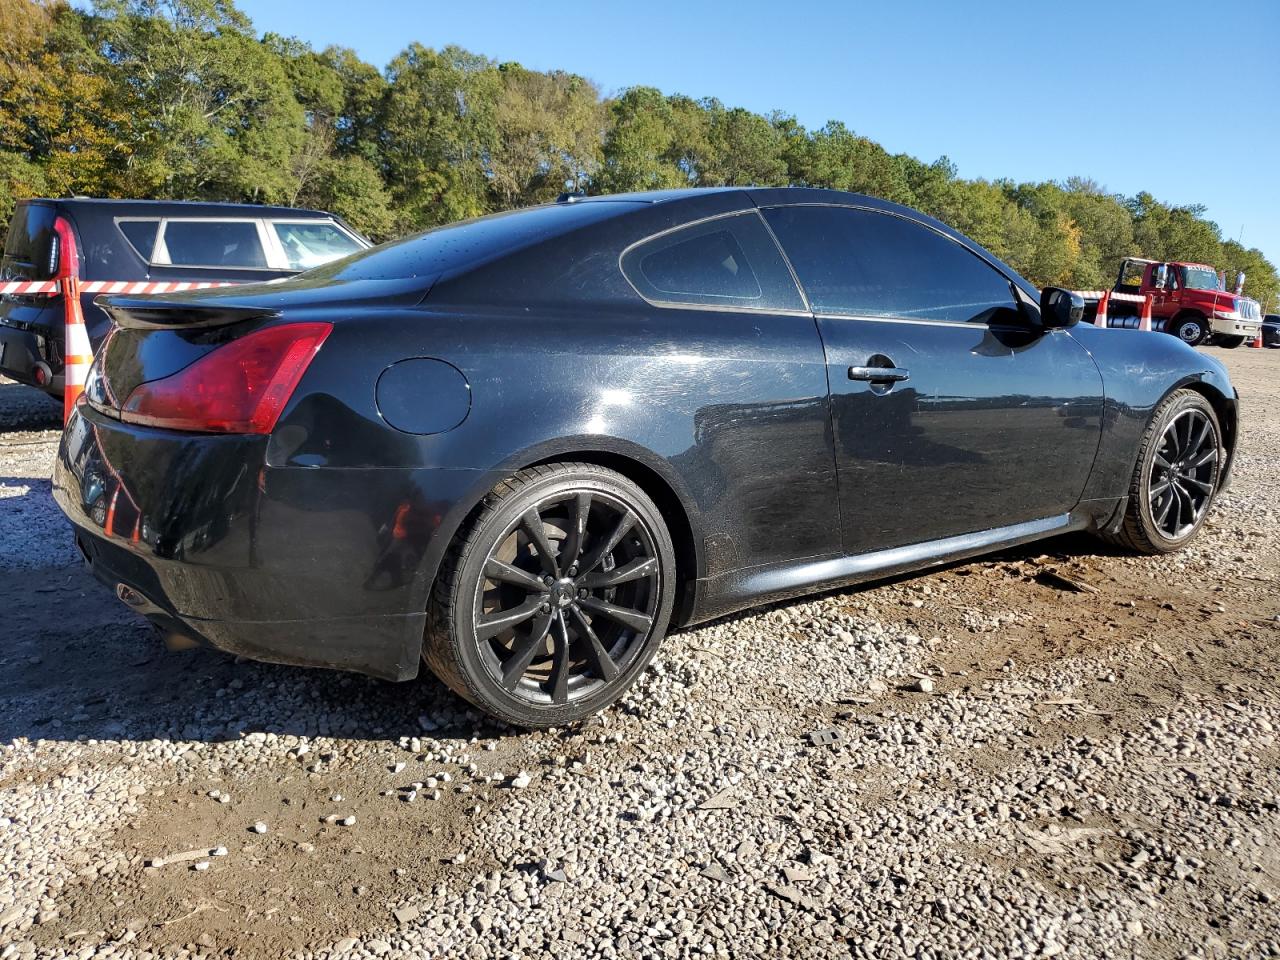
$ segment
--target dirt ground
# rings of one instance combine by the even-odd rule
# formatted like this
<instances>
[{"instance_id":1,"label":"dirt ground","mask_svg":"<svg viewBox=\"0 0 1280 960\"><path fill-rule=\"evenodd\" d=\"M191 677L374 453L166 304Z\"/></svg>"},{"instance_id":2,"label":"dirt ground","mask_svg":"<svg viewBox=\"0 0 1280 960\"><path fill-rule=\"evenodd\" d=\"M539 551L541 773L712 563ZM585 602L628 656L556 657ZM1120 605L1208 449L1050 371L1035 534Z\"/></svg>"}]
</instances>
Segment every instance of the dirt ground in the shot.
<instances>
[{"instance_id":1,"label":"dirt ground","mask_svg":"<svg viewBox=\"0 0 1280 960\"><path fill-rule=\"evenodd\" d=\"M1280 744L1273 735L1280 700L1280 351L1208 349L1227 364L1244 403L1237 476L1196 545L1171 558L1134 558L1078 534L916 576L767 609L670 636L656 676L614 711L579 728L531 734L492 725L427 677L405 685L235 661L213 651L168 653L140 622L80 568L47 493L58 411L24 388L0 383L0 605L7 629L0 653L0 843L9 880L0 901L0 956L78 956L491 955L877 955L1266 956L1280 950ZM724 785L745 795L716 828L698 810ZM575 898L600 910L579 942L565 919ZM1007 890L1011 911L959 907L986 889ZM787 868L748 868L743 835ZM481 922L483 897L509 892L515 901ZM844 746L815 748L806 735L834 729ZM740 885L705 888L715 861ZM604 854L641 836L631 865ZM513 919L534 907L554 936ZM650 851L646 827L660 822L667 840ZM826 654L842 626L855 646ZM512 788L516 771L533 771L533 787ZM205 851L191 860L151 864L190 850Z\"/></svg>"}]
</instances>

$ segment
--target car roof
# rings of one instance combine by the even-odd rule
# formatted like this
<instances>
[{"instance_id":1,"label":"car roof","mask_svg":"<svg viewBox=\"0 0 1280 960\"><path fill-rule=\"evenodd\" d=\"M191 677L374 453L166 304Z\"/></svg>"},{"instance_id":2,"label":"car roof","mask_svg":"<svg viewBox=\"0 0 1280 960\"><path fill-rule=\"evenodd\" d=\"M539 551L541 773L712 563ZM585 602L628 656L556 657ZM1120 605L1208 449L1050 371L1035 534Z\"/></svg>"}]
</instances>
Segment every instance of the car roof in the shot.
<instances>
[{"instance_id":1,"label":"car roof","mask_svg":"<svg viewBox=\"0 0 1280 960\"><path fill-rule=\"evenodd\" d=\"M74 213L79 211L120 216L228 217L259 217L309 219L333 218L332 214L314 209L264 205L205 201L165 200L126 200L105 198L74 197L70 198L38 198L25 202L46 205L53 205Z\"/></svg>"}]
</instances>

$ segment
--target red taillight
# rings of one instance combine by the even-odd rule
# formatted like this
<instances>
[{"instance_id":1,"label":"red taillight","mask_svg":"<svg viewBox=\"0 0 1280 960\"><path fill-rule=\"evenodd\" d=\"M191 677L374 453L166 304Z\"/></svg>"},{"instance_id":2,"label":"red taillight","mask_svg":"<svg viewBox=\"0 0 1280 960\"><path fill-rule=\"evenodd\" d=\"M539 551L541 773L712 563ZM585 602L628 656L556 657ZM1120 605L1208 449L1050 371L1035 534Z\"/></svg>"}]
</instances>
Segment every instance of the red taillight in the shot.
<instances>
[{"instance_id":1,"label":"red taillight","mask_svg":"<svg viewBox=\"0 0 1280 960\"><path fill-rule=\"evenodd\" d=\"M138 385L128 396L121 413L123 421L171 429L201 432L269 434L313 357L330 333L331 323L296 323L266 327L227 343L171 376Z\"/></svg>"},{"instance_id":2,"label":"red taillight","mask_svg":"<svg viewBox=\"0 0 1280 960\"><path fill-rule=\"evenodd\" d=\"M66 217L57 216L53 228L56 241L52 251L49 268L54 279L61 279L78 275L78 259L73 229Z\"/></svg>"}]
</instances>

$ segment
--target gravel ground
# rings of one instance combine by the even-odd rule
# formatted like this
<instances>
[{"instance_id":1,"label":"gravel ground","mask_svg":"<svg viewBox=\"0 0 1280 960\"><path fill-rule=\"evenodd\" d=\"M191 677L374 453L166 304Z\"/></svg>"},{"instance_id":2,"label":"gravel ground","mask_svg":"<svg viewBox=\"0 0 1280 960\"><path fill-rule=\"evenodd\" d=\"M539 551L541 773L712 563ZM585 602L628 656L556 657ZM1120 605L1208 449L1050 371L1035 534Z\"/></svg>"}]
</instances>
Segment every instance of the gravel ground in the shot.
<instances>
[{"instance_id":1,"label":"gravel ground","mask_svg":"<svg viewBox=\"0 0 1280 960\"><path fill-rule=\"evenodd\" d=\"M1280 755L1276 647L1280 634L1280 354L1221 350L1247 405L1238 477L1194 547L1167 559L1125 557L1079 535L865 589L776 606L674 635L626 703L580 727L532 734L494 726L429 678L405 685L243 662L207 650L168 654L148 628L81 571L47 484L57 438L58 408L26 388L0 384L0 596L8 625L0 670L0 960L16 957L815 957L1280 957Z\"/></svg>"}]
</instances>

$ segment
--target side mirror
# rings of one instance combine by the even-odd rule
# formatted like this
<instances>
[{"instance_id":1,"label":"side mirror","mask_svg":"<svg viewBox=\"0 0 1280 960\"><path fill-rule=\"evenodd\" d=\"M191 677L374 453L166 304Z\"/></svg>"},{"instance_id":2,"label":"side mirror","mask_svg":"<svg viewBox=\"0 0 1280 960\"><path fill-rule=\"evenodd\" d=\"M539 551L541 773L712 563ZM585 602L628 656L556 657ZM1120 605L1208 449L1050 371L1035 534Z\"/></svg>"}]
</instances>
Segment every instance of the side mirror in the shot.
<instances>
[{"instance_id":1,"label":"side mirror","mask_svg":"<svg viewBox=\"0 0 1280 960\"><path fill-rule=\"evenodd\" d=\"M1079 323L1084 315L1085 303L1082 297L1071 291L1054 287L1046 287L1042 293L1040 303L1041 320L1045 328L1067 328Z\"/></svg>"},{"instance_id":2,"label":"side mirror","mask_svg":"<svg viewBox=\"0 0 1280 960\"><path fill-rule=\"evenodd\" d=\"M1155 269L1153 273L1153 284L1155 288L1163 290L1168 288L1168 272L1169 268L1167 263L1160 263Z\"/></svg>"}]
</instances>

